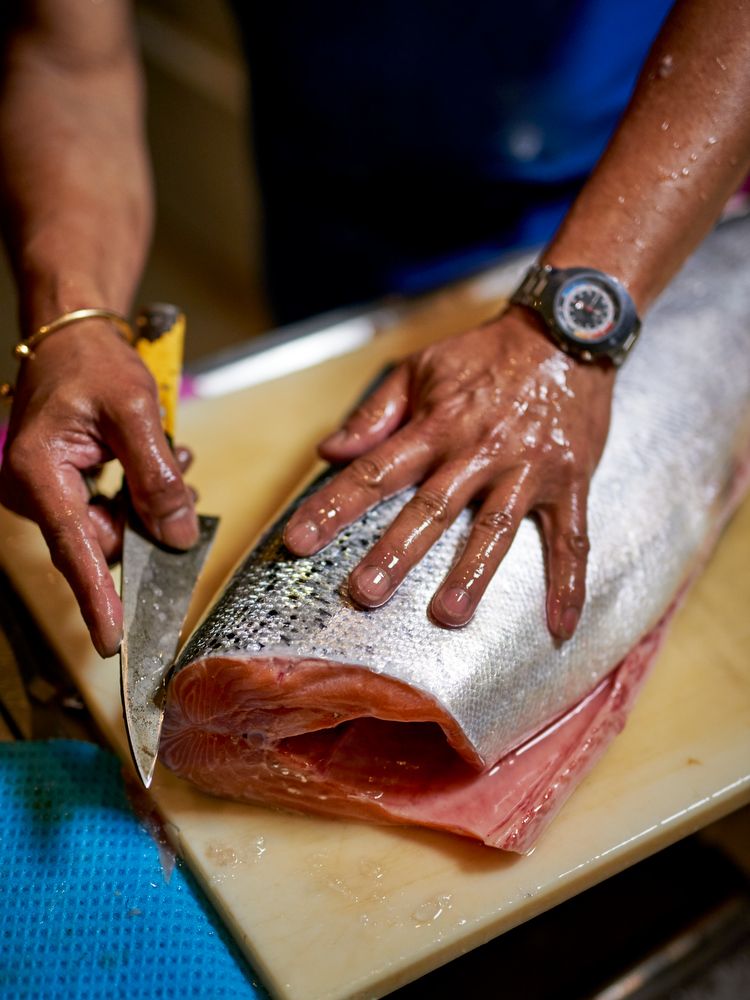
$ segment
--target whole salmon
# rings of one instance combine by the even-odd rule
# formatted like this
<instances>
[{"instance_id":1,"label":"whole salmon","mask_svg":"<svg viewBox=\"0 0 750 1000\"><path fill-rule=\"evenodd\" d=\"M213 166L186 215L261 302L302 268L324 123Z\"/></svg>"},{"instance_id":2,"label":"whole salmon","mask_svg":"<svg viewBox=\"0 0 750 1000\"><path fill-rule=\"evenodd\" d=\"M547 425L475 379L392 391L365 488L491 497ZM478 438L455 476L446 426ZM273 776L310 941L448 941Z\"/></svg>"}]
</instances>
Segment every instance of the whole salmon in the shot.
<instances>
[{"instance_id":1,"label":"whole salmon","mask_svg":"<svg viewBox=\"0 0 750 1000\"><path fill-rule=\"evenodd\" d=\"M575 636L566 643L553 639L546 626L544 554L537 526L526 518L471 622L461 630L442 630L427 617L429 601L466 541L474 513L466 509L384 607L365 612L347 597L348 574L414 492L409 490L373 509L315 557L293 558L281 542L289 510L249 554L218 602L188 642L171 677L159 759L210 792L314 812L438 826L478 837L488 843L523 851L620 728L656 651L676 597L704 558L744 481L750 424L750 229L745 221L717 229L683 269L648 318L637 347L617 378L609 439L590 491L587 599Z\"/></svg>"}]
</instances>

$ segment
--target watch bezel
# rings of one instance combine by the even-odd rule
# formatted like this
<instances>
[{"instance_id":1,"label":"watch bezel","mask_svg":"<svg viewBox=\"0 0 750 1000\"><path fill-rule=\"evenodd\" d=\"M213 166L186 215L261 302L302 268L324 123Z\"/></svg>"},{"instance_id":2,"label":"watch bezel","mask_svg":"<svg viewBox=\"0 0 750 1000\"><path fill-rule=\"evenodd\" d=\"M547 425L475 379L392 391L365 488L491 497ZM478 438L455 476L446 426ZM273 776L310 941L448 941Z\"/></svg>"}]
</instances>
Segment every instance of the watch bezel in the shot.
<instances>
[{"instance_id":1,"label":"watch bezel","mask_svg":"<svg viewBox=\"0 0 750 1000\"><path fill-rule=\"evenodd\" d=\"M552 273L541 296L541 306L544 317L550 327L569 345L582 355L587 354L597 357L604 356L614 357L620 353L635 330L636 334L639 323L635 305L627 291L618 280L604 272L588 268L567 268ZM616 318L612 327L604 336L590 340L578 337L561 325L562 312L560 307L566 290L571 284L589 280L609 293L615 303Z\"/></svg>"}]
</instances>

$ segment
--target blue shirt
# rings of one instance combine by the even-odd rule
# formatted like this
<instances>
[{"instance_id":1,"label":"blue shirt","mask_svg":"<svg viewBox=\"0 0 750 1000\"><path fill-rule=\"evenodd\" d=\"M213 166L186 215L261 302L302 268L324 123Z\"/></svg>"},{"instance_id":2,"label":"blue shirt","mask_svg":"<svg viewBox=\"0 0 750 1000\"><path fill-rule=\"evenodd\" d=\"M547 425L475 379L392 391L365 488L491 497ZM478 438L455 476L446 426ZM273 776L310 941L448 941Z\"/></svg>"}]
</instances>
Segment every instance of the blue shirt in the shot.
<instances>
[{"instance_id":1,"label":"blue shirt","mask_svg":"<svg viewBox=\"0 0 750 1000\"><path fill-rule=\"evenodd\" d=\"M460 275L506 249L547 241L601 154L629 98L648 50L671 6L671 0L539 0L532 4L494 0L277 0L271 5L234 0L250 62L256 151L265 206L270 277L322 270L311 258L321 256L341 272L334 295L343 301L395 291L417 291ZM301 281L325 283L325 273Z\"/></svg>"}]
</instances>

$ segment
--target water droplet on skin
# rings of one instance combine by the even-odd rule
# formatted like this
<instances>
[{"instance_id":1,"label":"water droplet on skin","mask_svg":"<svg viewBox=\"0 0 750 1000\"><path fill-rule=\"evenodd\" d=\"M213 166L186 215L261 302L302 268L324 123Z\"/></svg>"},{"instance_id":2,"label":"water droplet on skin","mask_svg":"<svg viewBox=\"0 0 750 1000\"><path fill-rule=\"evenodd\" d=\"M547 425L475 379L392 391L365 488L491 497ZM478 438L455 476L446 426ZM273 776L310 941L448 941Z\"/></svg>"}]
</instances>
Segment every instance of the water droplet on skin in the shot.
<instances>
[{"instance_id":1,"label":"water droplet on skin","mask_svg":"<svg viewBox=\"0 0 750 1000\"><path fill-rule=\"evenodd\" d=\"M688 176L689 174L689 170L687 167L683 167L681 172L683 176Z\"/></svg>"},{"instance_id":2,"label":"water droplet on skin","mask_svg":"<svg viewBox=\"0 0 750 1000\"><path fill-rule=\"evenodd\" d=\"M553 441L559 445L566 446L568 443L565 438L564 434L561 428L555 426L552 430L550 435Z\"/></svg>"},{"instance_id":3,"label":"water droplet on skin","mask_svg":"<svg viewBox=\"0 0 750 1000\"><path fill-rule=\"evenodd\" d=\"M680 148L680 144L676 142L672 144L675 149L679 149Z\"/></svg>"},{"instance_id":4,"label":"water droplet on skin","mask_svg":"<svg viewBox=\"0 0 750 1000\"><path fill-rule=\"evenodd\" d=\"M673 58L671 54L666 54L660 59L657 72L659 77L663 79L667 78L673 72Z\"/></svg>"},{"instance_id":5,"label":"water droplet on skin","mask_svg":"<svg viewBox=\"0 0 750 1000\"><path fill-rule=\"evenodd\" d=\"M705 145L705 148L709 148L709 147L717 142L717 141L716 137L710 137L707 141Z\"/></svg>"},{"instance_id":6,"label":"water droplet on skin","mask_svg":"<svg viewBox=\"0 0 750 1000\"><path fill-rule=\"evenodd\" d=\"M673 179L678 179L679 174L678 176L677 172L673 171L670 173L670 177Z\"/></svg>"},{"instance_id":7,"label":"water droplet on skin","mask_svg":"<svg viewBox=\"0 0 750 1000\"><path fill-rule=\"evenodd\" d=\"M624 198L622 195L618 197L618 201L620 204L624 204L625 199Z\"/></svg>"},{"instance_id":8,"label":"water droplet on skin","mask_svg":"<svg viewBox=\"0 0 750 1000\"><path fill-rule=\"evenodd\" d=\"M695 162L697 159L697 155L696 153L692 153L690 157L691 161Z\"/></svg>"},{"instance_id":9,"label":"water droplet on skin","mask_svg":"<svg viewBox=\"0 0 750 1000\"><path fill-rule=\"evenodd\" d=\"M666 122L663 122L661 127L665 132L669 127L669 123L665 121Z\"/></svg>"},{"instance_id":10,"label":"water droplet on skin","mask_svg":"<svg viewBox=\"0 0 750 1000\"><path fill-rule=\"evenodd\" d=\"M715 61L720 68L721 70L725 71L727 67L726 68L726 64L722 61L721 57L717 56Z\"/></svg>"}]
</instances>

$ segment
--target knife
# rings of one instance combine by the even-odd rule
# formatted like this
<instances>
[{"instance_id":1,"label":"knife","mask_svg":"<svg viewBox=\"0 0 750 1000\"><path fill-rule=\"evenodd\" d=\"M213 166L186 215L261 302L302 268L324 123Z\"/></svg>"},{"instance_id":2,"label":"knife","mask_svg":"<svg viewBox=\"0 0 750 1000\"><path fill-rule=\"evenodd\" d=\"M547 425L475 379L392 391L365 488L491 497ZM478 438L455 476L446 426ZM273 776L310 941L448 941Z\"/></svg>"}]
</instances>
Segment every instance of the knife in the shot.
<instances>
[{"instance_id":1,"label":"knife","mask_svg":"<svg viewBox=\"0 0 750 1000\"><path fill-rule=\"evenodd\" d=\"M161 545L148 534L128 499L123 541L121 597L123 606L124 634L120 652L120 669L123 711L131 754L137 771L145 787L150 786L156 761L165 705L167 676L173 663L196 582L213 543L219 518L199 515L199 538L192 550L180 551ZM174 305L155 304L146 306L139 312L136 322L137 338L134 347L157 381L163 428L172 445L178 399L185 324L185 318Z\"/></svg>"}]
</instances>

